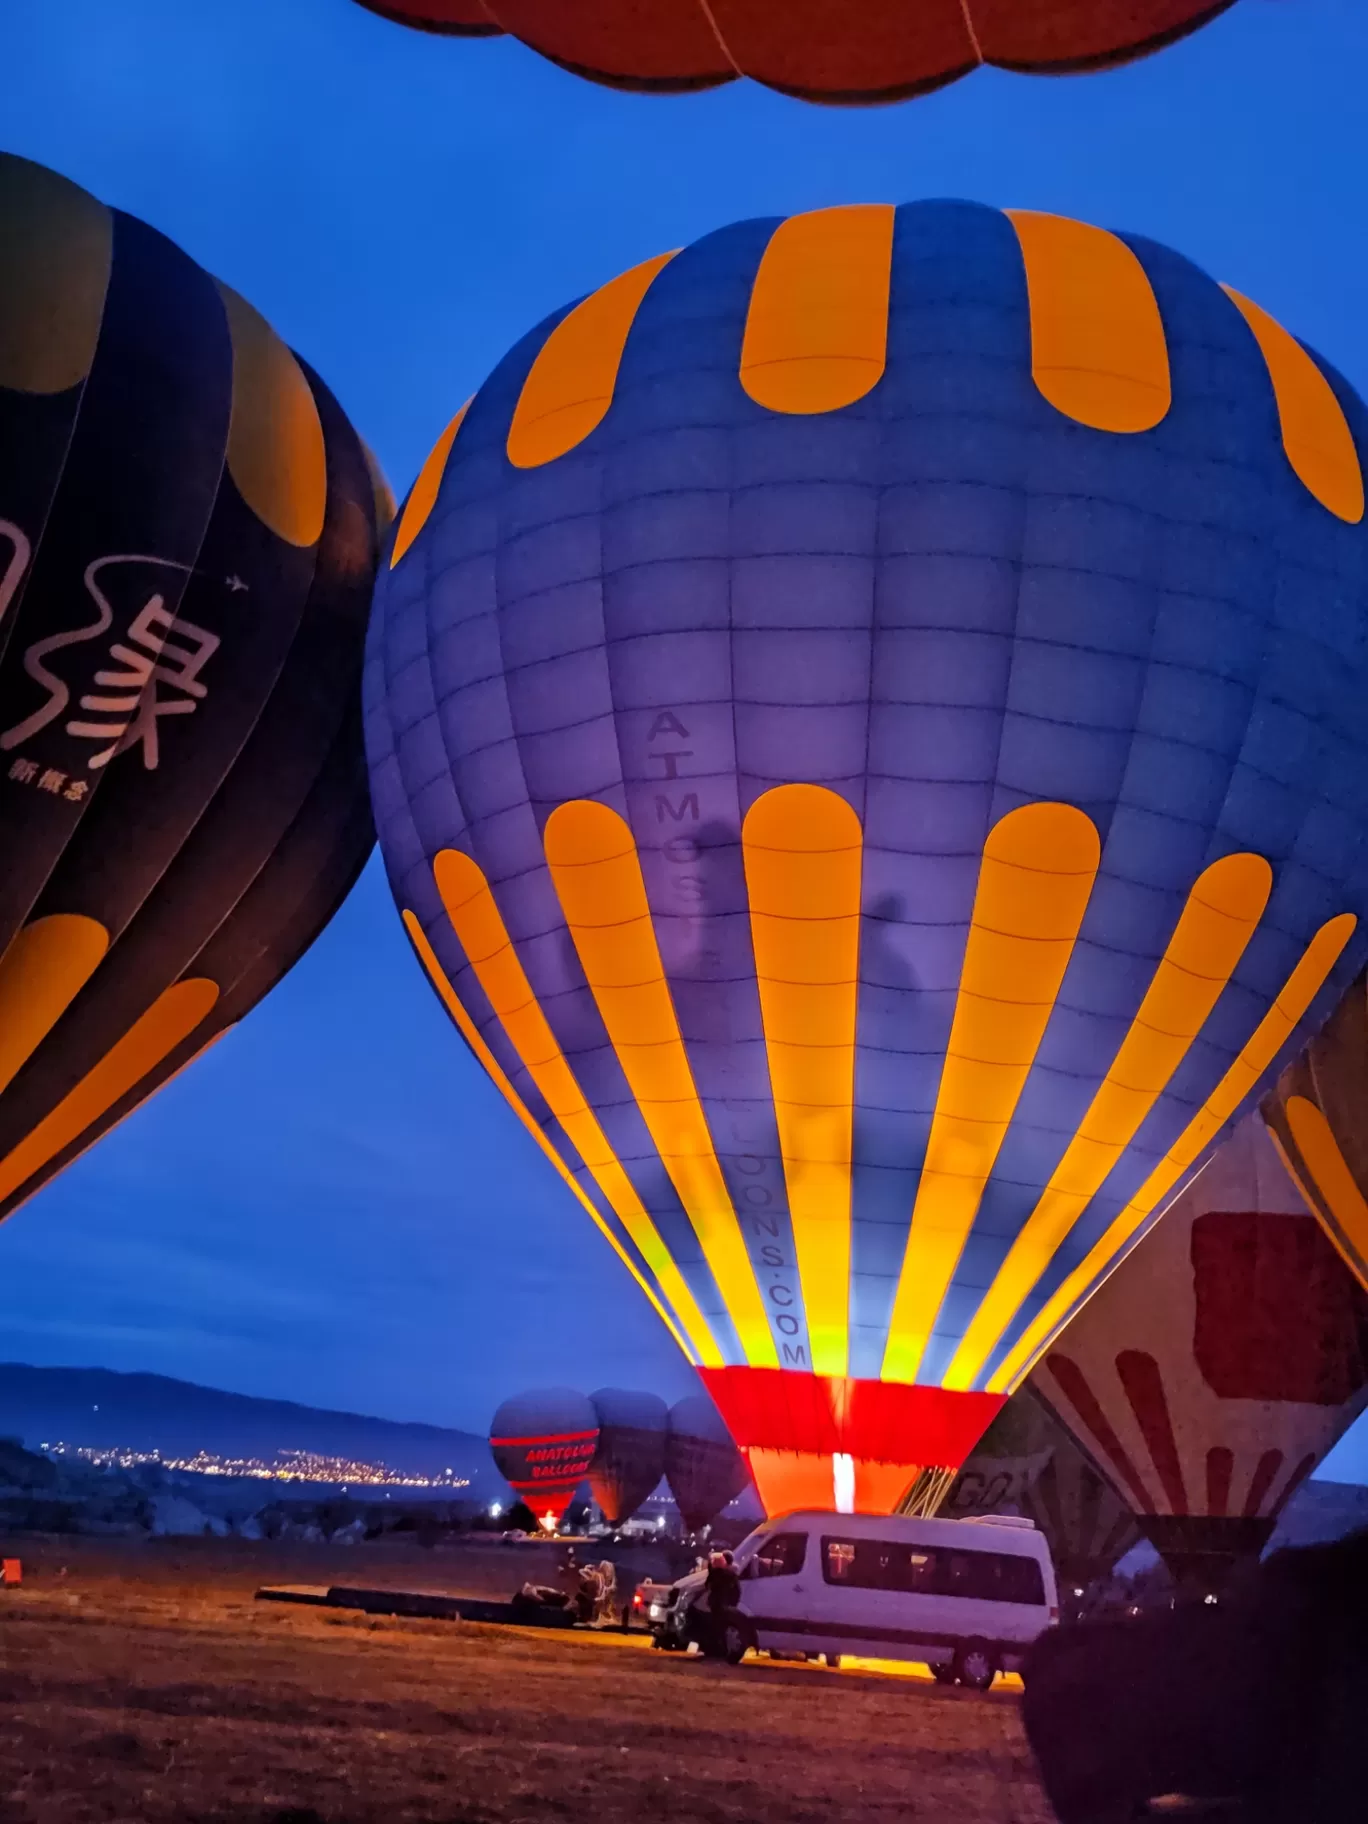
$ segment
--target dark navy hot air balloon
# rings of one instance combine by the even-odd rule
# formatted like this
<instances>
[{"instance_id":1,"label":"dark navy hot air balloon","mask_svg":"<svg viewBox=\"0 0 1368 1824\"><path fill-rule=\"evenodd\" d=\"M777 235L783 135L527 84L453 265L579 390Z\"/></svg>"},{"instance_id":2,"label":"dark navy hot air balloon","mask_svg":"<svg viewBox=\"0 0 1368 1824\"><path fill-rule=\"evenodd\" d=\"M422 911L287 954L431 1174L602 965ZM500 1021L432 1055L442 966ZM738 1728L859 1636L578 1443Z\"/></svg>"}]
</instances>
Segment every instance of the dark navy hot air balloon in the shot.
<instances>
[{"instance_id":1,"label":"dark navy hot air balloon","mask_svg":"<svg viewBox=\"0 0 1368 1824\"><path fill-rule=\"evenodd\" d=\"M514 1395L500 1405L491 1422L489 1444L497 1468L547 1531L558 1526L578 1487L589 1471L599 1443L599 1421L592 1402L575 1390L556 1387Z\"/></svg>"},{"instance_id":2,"label":"dark navy hot air balloon","mask_svg":"<svg viewBox=\"0 0 1368 1824\"><path fill-rule=\"evenodd\" d=\"M448 427L412 490L379 583L367 659L367 728L377 819L392 885L417 951L466 1040L675 1331L748 1457L766 1505L892 1507L920 1467L956 1467L1067 1318L1174 1194L1226 1125L1325 1014L1364 955L1368 549L1360 459L1368 417L1344 381L1259 309L1163 247L1058 218L940 201L743 222L627 273L525 337Z\"/></svg>"},{"instance_id":3,"label":"dark navy hot air balloon","mask_svg":"<svg viewBox=\"0 0 1368 1824\"><path fill-rule=\"evenodd\" d=\"M599 1425L599 1441L589 1472L590 1489L608 1524L615 1526L631 1517L659 1483L664 1472L668 1409L658 1395L636 1391L606 1388L589 1396Z\"/></svg>"},{"instance_id":4,"label":"dark navy hot air balloon","mask_svg":"<svg viewBox=\"0 0 1368 1824\"><path fill-rule=\"evenodd\" d=\"M359 671L385 491L336 401L250 306L155 231L35 164L0 155L0 906L0 1216L9 1212L243 1015L274 985L329 920L373 844L360 725Z\"/></svg>"},{"instance_id":5,"label":"dark navy hot air balloon","mask_svg":"<svg viewBox=\"0 0 1368 1824\"><path fill-rule=\"evenodd\" d=\"M713 1401L703 1394L683 1397L670 1408L665 1457L665 1474L687 1531L696 1533L713 1521L746 1487L750 1479L747 1467Z\"/></svg>"},{"instance_id":6,"label":"dark navy hot air balloon","mask_svg":"<svg viewBox=\"0 0 1368 1824\"><path fill-rule=\"evenodd\" d=\"M846 104L894 101L936 89L986 64L1029 73L1056 74L1111 67L1158 49L1226 12L1235 0L856 0L615 0L360 0L370 11L429 32L478 37L508 33L573 73L618 88L648 91L700 90L747 77L804 100Z\"/></svg>"}]
</instances>

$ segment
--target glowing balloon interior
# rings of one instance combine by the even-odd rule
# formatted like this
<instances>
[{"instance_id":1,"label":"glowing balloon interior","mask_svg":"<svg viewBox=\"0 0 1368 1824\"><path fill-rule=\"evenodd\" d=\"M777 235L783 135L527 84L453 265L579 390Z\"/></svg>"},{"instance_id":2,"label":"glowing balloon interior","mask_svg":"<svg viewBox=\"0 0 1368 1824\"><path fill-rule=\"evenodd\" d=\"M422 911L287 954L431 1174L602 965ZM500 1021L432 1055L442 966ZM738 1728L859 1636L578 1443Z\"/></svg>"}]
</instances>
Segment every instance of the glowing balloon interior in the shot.
<instances>
[{"instance_id":1,"label":"glowing balloon interior","mask_svg":"<svg viewBox=\"0 0 1368 1824\"><path fill-rule=\"evenodd\" d=\"M1278 1065L1324 1016L1364 955L1368 538L1363 525L1364 406L1338 376L1257 307L1161 246L1055 217L933 202L742 222L628 272L526 336L450 423L411 492L379 583L367 657L366 713L374 802L391 884L417 952L466 1041L702 1373L770 1506L893 1507L921 1466L957 1467L1054 1336Z\"/></svg>"},{"instance_id":2,"label":"glowing balloon interior","mask_svg":"<svg viewBox=\"0 0 1368 1824\"><path fill-rule=\"evenodd\" d=\"M393 507L358 438L328 391L251 307L156 232L39 166L0 154L0 905L0 1217L7 1214L247 1013L307 947L349 889L373 843L360 723L359 687L364 631L380 536Z\"/></svg>"}]
</instances>

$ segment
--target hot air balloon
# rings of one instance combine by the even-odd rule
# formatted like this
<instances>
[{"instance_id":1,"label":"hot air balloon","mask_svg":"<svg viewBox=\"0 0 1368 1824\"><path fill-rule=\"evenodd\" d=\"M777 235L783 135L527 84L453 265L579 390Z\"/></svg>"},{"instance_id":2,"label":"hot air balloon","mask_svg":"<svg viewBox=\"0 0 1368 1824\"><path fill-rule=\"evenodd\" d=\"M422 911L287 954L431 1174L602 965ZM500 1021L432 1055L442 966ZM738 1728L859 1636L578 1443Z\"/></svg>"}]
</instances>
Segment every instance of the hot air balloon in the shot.
<instances>
[{"instance_id":1,"label":"hot air balloon","mask_svg":"<svg viewBox=\"0 0 1368 1824\"><path fill-rule=\"evenodd\" d=\"M1359 455L1368 419L1346 384L1260 309L1160 246L1060 218L942 201L742 222L633 269L527 335L449 425L413 486L376 589L365 684L373 795L391 885L417 953L466 1041L697 1364L772 1513L797 1506L891 1509L923 1467L957 1468L1052 1337L1275 1069L1325 1016L1364 955L1368 541Z\"/></svg>"},{"instance_id":2,"label":"hot air balloon","mask_svg":"<svg viewBox=\"0 0 1368 1824\"><path fill-rule=\"evenodd\" d=\"M1003 1407L949 1485L944 1472L931 1471L922 1476L900 1503L901 1511L916 1515L945 1515L951 1517L1019 1512L1026 1493L1048 1466L1053 1449L1068 1434L1024 1387Z\"/></svg>"},{"instance_id":3,"label":"hot air balloon","mask_svg":"<svg viewBox=\"0 0 1368 1824\"><path fill-rule=\"evenodd\" d=\"M38 165L0 155L0 843L0 1215L7 1214L249 1010L305 950L349 889L373 843L360 724L359 672L386 491L335 399L249 305L154 230Z\"/></svg>"},{"instance_id":4,"label":"hot air balloon","mask_svg":"<svg viewBox=\"0 0 1368 1824\"><path fill-rule=\"evenodd\" d=\"M571 1389L555 1387L514 1395L500 1405L491 1423L489 1444L496 1467L546 1530L554 1531L563 1518L578 1486L588 1473L599 1443L599 1421L593 1405L585 1396Z\"/></svg>"},{"instance_id":5,"label":"hot air balloon","mask_svg":"<svg viewBox=\"0 0 1368 1824\"><path fill-rule=\"evenodd\" d=\"M1360 1280L1368 1286L1368 1125L1364 1118L1368 1086L1368 976L1359 977L1304 1053L1285 1069L1261 1106L1273 1137L1304 1198L1326 1226L1333 1241Z\"/></svg>"},{"instance_id":6,"label":"hot air balloon","mask_svg":"<svg viewBox=\"0 0 1368 1824\"><path fill-rule=\"evenodd\" d=\"M1028 73L1059 74L1119 65L1173 42L1228 10L1234 0L915 0L865 0L856 8L837 0L676 0L543 0L360 0L371 12L429 32L478 37L507 33L576 75L617 88L661 92L708 89L744 76L803 100L847 104L895 101L943 87L984 64Z\"/></svg>"},{"instance_id":7,"label":"hot air balloon","mask_svg":"<svg viewBox=\"0 0 1368 1824\"><path fill-rule=\"evenodd\" d=\"M683 1397L670 1409L665 1464L666 1477L687 1532L697 1533L707 1526L745 1489L750 1479L746 1463L713 1402L703 1394Z\"/></svg>"},{"instance_id":8,"label":"hot air balloon","mask_svg":"<svg viewBox=\"0 0 1368 1824\"><path fill-rule=\"evenodd\" d=\"M589 1470L590 1489L608 1524L615 1526L630 1518L656 1487L664 1473L668 1411L664 1401L652 1394L603 1388L590 1396L599 1427L598 1447Z\"/></svg>"},{"instance_id":9,"label":"hot air balloon","mask_svg":"<svg viewBox=\"0 0 1368 1824\"><path fill-rule=\"evenodd\" d=\"M1247 1117L1144 1241L1070 1324L1036 1372L1033 1383L1137 1513L1142 1529L1180 1580L1218 1584L1240 1560L1258 1556L1290 1496L1368 1403L1368 1300L1285 1173L1257 1112Z\"/></svg>"},{"instance_id":10,"label":"hot air balloon","mask_svg":"<svg viewBox=\"0 0 1368 1824\"><path fill-rule=\"evenodd\" d=\"M936 1511L940 1517L961 1518L1003 1512L1029 1517L1046 1536L1060 1585L1080 1591L1108 1574L1141 1537L1136 1517L1104 1476L1099 1473L1028 1383L1002 1409Z\"/></svg>"}]
</instances>

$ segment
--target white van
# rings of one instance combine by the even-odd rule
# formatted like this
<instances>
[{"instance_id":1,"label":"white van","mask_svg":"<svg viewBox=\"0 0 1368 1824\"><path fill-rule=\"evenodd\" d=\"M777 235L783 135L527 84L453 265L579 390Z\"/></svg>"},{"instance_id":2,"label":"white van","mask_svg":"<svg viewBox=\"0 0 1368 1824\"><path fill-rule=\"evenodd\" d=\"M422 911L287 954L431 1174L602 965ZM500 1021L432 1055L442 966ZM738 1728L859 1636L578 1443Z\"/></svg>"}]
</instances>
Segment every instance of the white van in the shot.
<instances>
[{"instance_id":1,"label":"white van","mask_svg":"<svg viewBox=\"0 0 1368 1824\"><path fill-rule=\"evenodd\" d=\"M1018 1669L1028 1646L1059 1618L1056 1581L1046 1539L1029 1520L1007 1517L943 1520L801 1511L770 1519L748 1536L734 1555L743 1599L717 1648L735 1663L750 1649L824 1657L832 1665L842 1654L927 1662L939 1680L986 1691L998 1671ZM701 1579L689 1579L693 1602L701 1596Z\"/></svg>"}]
</instances>

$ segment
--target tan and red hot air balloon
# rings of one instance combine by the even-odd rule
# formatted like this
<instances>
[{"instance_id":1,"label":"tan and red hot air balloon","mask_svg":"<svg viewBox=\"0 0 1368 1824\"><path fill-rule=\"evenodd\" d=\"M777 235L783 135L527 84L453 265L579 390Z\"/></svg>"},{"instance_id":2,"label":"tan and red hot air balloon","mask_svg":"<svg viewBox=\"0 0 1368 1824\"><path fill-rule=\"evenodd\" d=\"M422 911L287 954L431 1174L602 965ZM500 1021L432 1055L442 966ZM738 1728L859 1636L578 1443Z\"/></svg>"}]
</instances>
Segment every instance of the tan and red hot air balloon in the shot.
<instances>
[{"instance_id":1,"label":"tan and red hot air balloon","mask_svg":"<svg viewBox=\"0 0 1368 1824\"><path fill-rule=\"evenodd\" d=\"M1081 1310L1037 1369L1032 1383L1135 1509L1144 1532L1179 1578L1214 1585L1238 1562L1261 1552L1286 1501L1368 1403L1368 1300L1290 1180L1258 1115L1248 1117L1121 1268Z\"/></svg>"},{"instance_id":2,"label":"tan and red hot air balloon","mask_svg":"<svg viewBox=\"0 0 1368 1824\"><path fill-rule=\"evenodd\" d=\"M855 0L631 0L360 0L372 12L421 30L471 38L509 34L569 72L605 85L628 90L670 92L709 89L744 76L799 99L847 105L901 100L942 87L984 65L1034 74L1061 74L1110 67L1145 55L1201 27L1229 9L1235 0Z\"/></svg>"}]
</instances>

